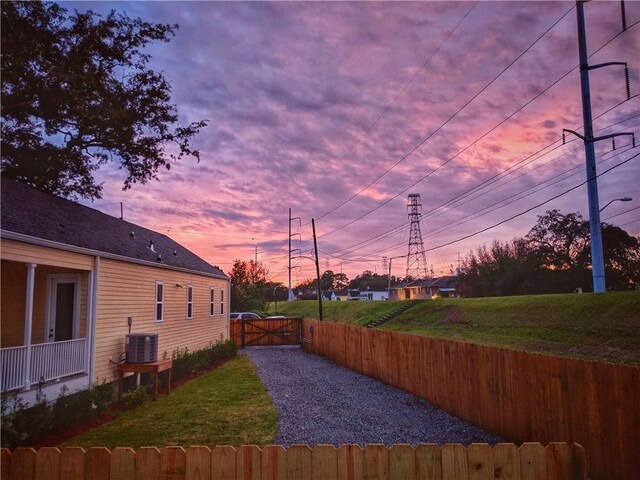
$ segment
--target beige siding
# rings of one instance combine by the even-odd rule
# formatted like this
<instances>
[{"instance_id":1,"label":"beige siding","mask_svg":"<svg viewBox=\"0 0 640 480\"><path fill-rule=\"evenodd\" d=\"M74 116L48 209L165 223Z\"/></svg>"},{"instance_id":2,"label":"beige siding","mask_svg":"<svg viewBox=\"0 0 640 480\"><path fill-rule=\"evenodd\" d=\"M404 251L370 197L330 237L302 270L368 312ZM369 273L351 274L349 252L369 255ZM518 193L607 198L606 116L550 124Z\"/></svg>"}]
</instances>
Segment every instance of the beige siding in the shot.
<instances>
[{"instance_id":1,"label":"beige siding","mask_svg":"<svg viewBox=\"0 0 640 480\"><path fill-rule=\"evenodd\" d=\"M11 260L20 262L41 264L79 270L93 270L94 258L93 256L63 251L51 248L21 243L15 241L3 239L1 257L5 260Z\"/></svg>"},{"instance_id":2,"label":"beige siding","mask_svg":"<svg viewBox=\"0 0 640 480\"><path fill-rule=\"evenodd\" d=\"M169 358L175 349L187 347L191 351L203 348L227 335L228 299L228 281L200 275L173 271L168 269L137 265L103 258L100 262L98 295L95 370L95 380L99 382L103 379L111 380L116 378L116 368L109 360L118 358L124 350L124 339L128 331L127 317L133 317L132 333L159 333L159 358L166 354ZM156 280L164 283L164 317L162 322L155 322L155 306ZM193 319L187 319L187 284L193 284ZM210 286L215 288L216 309L214 317L209 316L209 298ZM225 314L220 316L220 288L225 290Z\"/></svg>"}]
</instances>

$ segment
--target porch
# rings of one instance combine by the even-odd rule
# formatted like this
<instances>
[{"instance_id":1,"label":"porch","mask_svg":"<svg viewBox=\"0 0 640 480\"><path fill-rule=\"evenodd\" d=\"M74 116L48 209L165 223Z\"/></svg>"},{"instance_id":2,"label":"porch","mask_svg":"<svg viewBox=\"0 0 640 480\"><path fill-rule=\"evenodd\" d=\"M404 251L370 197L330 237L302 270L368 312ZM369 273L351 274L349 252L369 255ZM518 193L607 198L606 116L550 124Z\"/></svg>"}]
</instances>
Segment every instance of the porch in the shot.
<instances>
[{"instance_id":1,"label":"porch","mask_svg":"<svg viewBox=\"0 0 640 480\"><path fill-rule=\"evenodd\" d=\"M43 388L49 392L48 399L54 399L62 384L86 387L90 380L90 338L94 283L93 271L51 265L28 263L3 259L1 285L2 301L0 318L2 331L0 354L0 389L2 393L14 392L31 397L36 388Z\"/></svg>"}]
</instances>

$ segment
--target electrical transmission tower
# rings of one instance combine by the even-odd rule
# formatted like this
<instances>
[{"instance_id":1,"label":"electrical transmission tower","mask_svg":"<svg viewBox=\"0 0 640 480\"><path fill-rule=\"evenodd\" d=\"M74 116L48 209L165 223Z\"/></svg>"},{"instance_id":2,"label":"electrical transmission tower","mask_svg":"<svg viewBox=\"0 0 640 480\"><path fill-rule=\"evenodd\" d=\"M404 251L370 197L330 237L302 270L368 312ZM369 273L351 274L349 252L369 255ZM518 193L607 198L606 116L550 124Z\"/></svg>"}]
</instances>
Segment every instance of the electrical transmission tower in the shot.
<instances>
[{"instance_id":1,"label":"electrical transmission tower","mask_svg":"<svg viewBox=\"0 0 640 480\"><path fill-rule=\"evenodd\" d=\"M420 194L415 193L408 195L408 201L407 205L410 222L410 234L408 248L406 272L406 277L410 277L414 279L427 278L427 266L420 226L421 214L421 207Z\"/></svg>"}]
</instances>

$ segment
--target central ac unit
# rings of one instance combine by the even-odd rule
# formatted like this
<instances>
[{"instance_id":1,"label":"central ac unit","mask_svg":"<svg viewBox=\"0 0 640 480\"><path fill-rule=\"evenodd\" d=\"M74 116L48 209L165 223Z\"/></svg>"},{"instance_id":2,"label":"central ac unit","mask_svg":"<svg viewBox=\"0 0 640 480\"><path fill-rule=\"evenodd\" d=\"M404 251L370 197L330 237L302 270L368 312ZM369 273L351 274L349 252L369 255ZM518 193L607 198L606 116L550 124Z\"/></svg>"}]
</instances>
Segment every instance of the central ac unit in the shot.
<instances>
[{"instance_id":1,"label":"central ac unit","mask_svg":"<svg viewBox=\"0 0 640 480\"><path fill-rule=\"evenodd\" d=\"M138 333L136 334L128 334L125 338L126 363L149 363L157 361L158 341L158 334L152 333Z\"/></svg>"}]
</instances>

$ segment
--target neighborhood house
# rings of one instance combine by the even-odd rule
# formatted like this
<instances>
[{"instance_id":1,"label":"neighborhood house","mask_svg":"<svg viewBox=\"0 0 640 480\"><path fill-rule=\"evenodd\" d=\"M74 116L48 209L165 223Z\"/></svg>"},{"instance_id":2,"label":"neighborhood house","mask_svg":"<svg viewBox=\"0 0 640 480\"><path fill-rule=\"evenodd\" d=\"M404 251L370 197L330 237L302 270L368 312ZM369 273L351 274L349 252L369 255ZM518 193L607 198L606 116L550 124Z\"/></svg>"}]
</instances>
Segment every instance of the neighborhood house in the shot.
<instances>
[{"instance_id":1,"label":"neighborhood house","mask_svg":"<svg viewBox=\"0 0 640 480\"><path fill-rule=\"evenodd\" d=\"M126 334L157 333L158 359L168 358L178 349L198 350L229 336L229 278L217 267L211 265L167 236L70 201L37 190L14 180L2 178L1 207L1 393L13 391L20 393L26 401L34 401L36 388L40 387L51 401L57 397L63 385L74 391L95 383L117 380L117 363L123 360Z\"/></svg>"}]
</instances>

